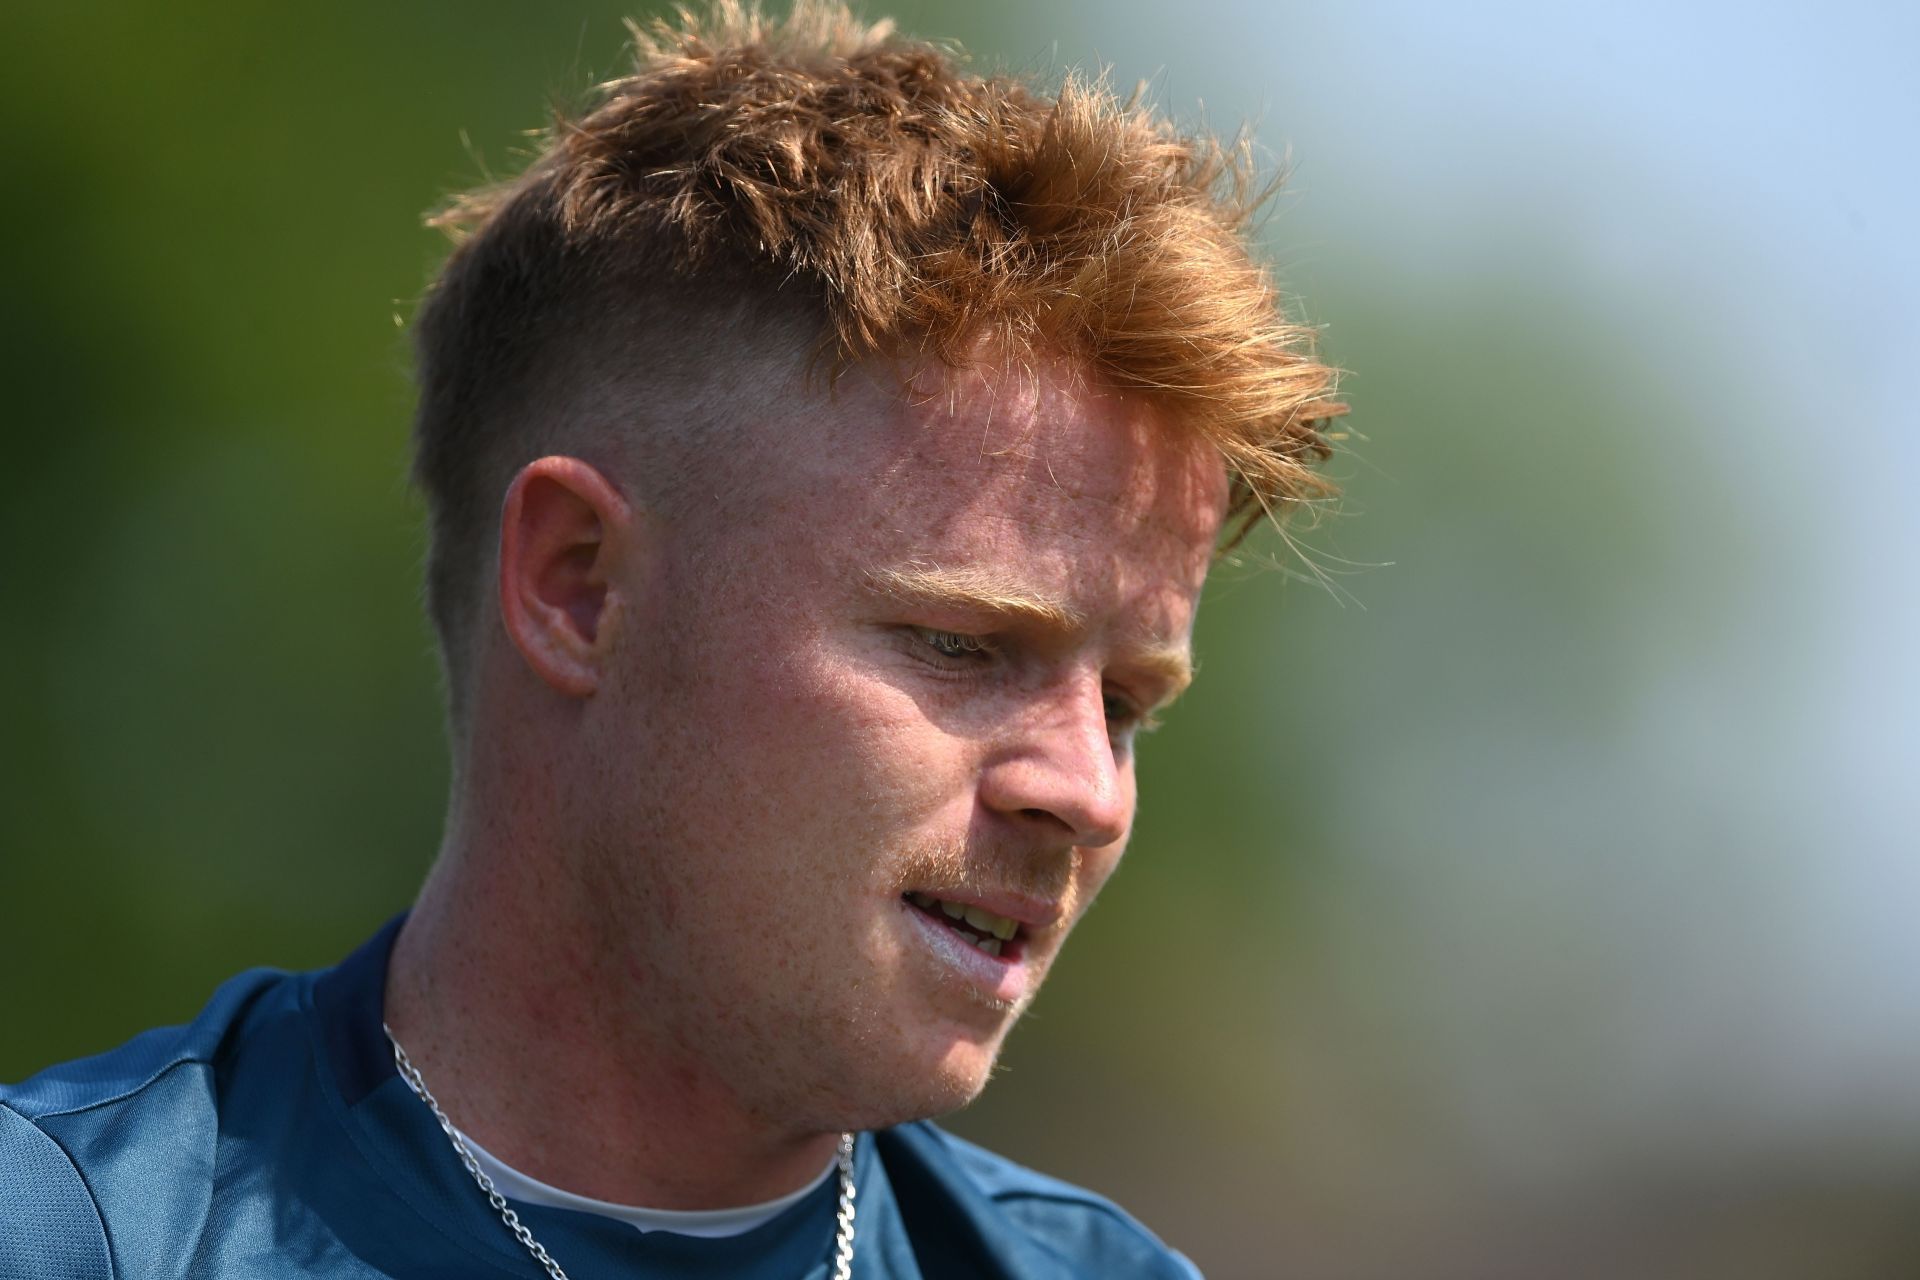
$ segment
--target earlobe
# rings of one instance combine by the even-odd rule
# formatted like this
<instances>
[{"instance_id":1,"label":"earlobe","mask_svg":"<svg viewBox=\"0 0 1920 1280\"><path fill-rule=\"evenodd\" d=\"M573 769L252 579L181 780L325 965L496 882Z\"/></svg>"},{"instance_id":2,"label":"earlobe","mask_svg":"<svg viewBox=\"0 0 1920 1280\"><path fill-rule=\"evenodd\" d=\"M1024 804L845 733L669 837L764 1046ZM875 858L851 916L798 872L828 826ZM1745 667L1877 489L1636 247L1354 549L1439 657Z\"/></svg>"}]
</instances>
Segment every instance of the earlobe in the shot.
<instances>
[{"instance_id":1,"label":"earlobe","mask_svg":"<svg viewBox=\"0 0 1920 1280\"><path fill-rule=\"evenodd\" d=\"M588 697L599 688L602 664L620 606L615 574L632 529L631 511L626 501L600 471L574 457L548 456L525 465L510 483L502 507L499 547L499 592L504 628L530 669L554 690L573 697Z\"/></svg>"}]
</instances>

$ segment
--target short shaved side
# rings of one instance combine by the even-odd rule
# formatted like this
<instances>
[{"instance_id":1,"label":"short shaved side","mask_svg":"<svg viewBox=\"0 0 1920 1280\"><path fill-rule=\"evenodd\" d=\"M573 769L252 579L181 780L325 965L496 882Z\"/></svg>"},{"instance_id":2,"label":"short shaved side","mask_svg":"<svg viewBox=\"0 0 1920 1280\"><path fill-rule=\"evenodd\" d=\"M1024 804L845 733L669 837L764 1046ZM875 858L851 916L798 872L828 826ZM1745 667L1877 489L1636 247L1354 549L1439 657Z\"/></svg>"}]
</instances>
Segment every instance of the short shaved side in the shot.
<instances>
[{"instance_id":1,"label":"short shaved side","mask_svg":"<svg viewBox=\"0 0 1920 1280\"><path fill-rule=\"evenodd\" d=\"M428 604L441 639L455 724L461 720L468 639L491 564L500 496L515 469L543 452L604 453L633 484L675 486L714 502L714 486L689 484L674 442L788 386L795 370L841 371L866 360L977 362L983 353L1062 355L1117 391L1150 400L1176 428L1197 433L1221 453L1233 482L1229 537L1331 489L1310 467L1328 454L1323 424L1344 411L1307 328L1291 321L1245 233L1264 195L1247 143L1182 133L1141 103L1071 75L1056 93L968 71L957 54L860 21L831 0L800 0L784 21L728 0L703 13L634 27L635 70L601 86L584 112L555 122L538 156L519 178L458 197L432 219L458 242L415 321L420 390L413 471L431 510Z\"/></svg>"}]
</instances>

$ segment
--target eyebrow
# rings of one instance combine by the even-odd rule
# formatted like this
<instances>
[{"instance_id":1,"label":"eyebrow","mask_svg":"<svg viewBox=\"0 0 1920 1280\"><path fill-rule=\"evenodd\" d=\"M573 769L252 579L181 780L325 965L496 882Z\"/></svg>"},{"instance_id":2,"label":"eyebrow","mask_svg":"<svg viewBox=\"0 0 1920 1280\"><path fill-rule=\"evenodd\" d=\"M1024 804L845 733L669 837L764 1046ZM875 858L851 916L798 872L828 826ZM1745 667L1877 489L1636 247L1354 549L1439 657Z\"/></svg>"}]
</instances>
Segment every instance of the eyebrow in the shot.
<instances>
[{"instance_id":1,"label":"eyebrow","mask_svg":"<svg viewBox=\"0 0 1920 1280\"><path fill-rule=\"evenodd\" d=\"M1060 630L1077 628L1084 623L1081 614L1063 602L1045 594L978 569L913 565L868 571L868 584L883 594L908 604L976 610L1010 615Z\"/></svg>"},{"instance_id":2,"label":"eyebrow","mask_svg":"<svg viewBox=\"0 0 1920 1280\"><path fill-rule=\"evenodd\" d=\"M1147 671L1165 686L1165 692L1156 700L1155 708L1164 708L1180 696L1193 681L1196 670L1186 651L1181 648L1157 646L1132 658L1131 664Z\"/></svg>"},{"instance_id":3,"label":"eyebrow","mask_svg":"<svg viewBox=\"0 0 1920 1280\"><path fill-rule=\"evenodd\" d=\"M895 600L912 605L1001 614L1059 631L1077 630L1084 625L1084 616L1061 600L1027 586L972 567L948 567L917 564L869 571L865 574L869 587ZM1167 705L1193 681L1194 668L1185 646L1155 645L1128 655L1128 665L1144 670L1169 689L1158 705Z\"/></svg>"}]
</instances>

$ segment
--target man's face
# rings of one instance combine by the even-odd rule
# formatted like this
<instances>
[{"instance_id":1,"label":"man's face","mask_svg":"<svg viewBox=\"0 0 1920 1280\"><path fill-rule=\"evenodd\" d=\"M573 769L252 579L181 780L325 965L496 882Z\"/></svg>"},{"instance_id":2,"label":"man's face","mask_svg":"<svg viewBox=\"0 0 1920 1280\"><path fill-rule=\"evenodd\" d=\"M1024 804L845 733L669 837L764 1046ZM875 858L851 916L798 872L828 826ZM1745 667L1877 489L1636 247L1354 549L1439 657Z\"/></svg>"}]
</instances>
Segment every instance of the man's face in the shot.
<instances>
[{"instance_id":1,"label":"man's face","mask_svg":"<svg viewBox=\"0 0 1920 1280\"><path fill-rule=\"evenodd\" d=\"M614 680L593 712L609 808L590 857L608 947L618 950L636 1009L669 1022L675 1049L755 1113L819 1131L882 1125L953 1109L980 1091L1009 1027L1032 998L1070 929L1118 864L1135 812L1134 731L1185 683L1192 620L1225 503L1225 470L1210 449L1172 434L1138 403L1074 388L1056 366L1031 375L946 374L928 394L904 397L854 375L835 394L771 409L741 465L765 470L751 504L716 495L710 510L667 522L628 587L636 606Z\"/></svg>"}]
</instances>

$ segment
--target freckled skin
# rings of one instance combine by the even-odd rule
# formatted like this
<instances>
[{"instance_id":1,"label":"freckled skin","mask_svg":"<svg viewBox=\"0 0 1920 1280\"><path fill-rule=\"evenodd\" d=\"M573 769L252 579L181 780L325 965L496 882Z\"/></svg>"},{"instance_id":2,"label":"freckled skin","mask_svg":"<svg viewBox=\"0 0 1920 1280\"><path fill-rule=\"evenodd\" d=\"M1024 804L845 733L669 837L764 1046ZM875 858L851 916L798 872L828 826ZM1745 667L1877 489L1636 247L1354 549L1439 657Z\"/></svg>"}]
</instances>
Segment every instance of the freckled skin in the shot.
<instances>
[{"instance_id":1,"label":"freckled skin","mask_svg":"<svg viewBox=\"0 0 1920 1280\"><path fill-rule=\"evenodd\" d=\"M719 1068L767 1119L832 1128L877 1126L954 1109L979 1091L1017 1011L993 1007L927 957L902 922L898 897L931 868L959 860L968 879L1066 899L1066 920L1028 945L1040 971L1118 862L1135 806L1131 749L1108 735L1102 690L1139 640L1186 642L1224 500L1223 468L1205 450L1177 443L1135 403L1075 392L1050 375L1037 386L973 375L947 397L905 407L870 384L842 390L828 448L775 447L782 496L756 510L724 509L675 531L664 592L678 601L678 624L635 645L625 683L600 702L601 759L632 766L608 778L609 816L593 855L606 946L635 948L659 982L646 995L684 1046L726 1046ZM1069 602L1088 622L1084 636L1031 647L987 670L957 673L929 664L908 624L952 625L874 597L862 572L908 562L995 568Z\"/></svg>"},{"instance_id":2,"label":"freckled skin","mask_svg":"<svg viewBox=\"0 0 1920 1280\"><path fill-rule=\"evenodd\" d=\"M713 501L604 517L592 561L610 564L603 595L573 596L568 607L595 622L591 680L562 689L497 628L486 640L445 848L395 951L388 1016L456 1122L497 1155L537 1178L595 1198L667 1208L710 1208L772 1198L818 1175L840 1130L879 1127L960 1107L982 1088L1003 1041L1072 926L1116 867L1135 814L1130 715L1172 691L1143 655L1185 649L1226 499L1223 464L1133 400L1083 390L1056 365L1012 376L943 373L904 397L894 383L849 374L832 395L798 391L767 406L712 470ZM1026 933L1029 989L1009 1001L968 980L930 946L901 894L929 887L1017 892L1059 903L1058 923ZM980 572L1045 595L1078 621L1052 630L903 601L873 588L875 571L909 568ZM960 660L934 649L928 633L986 636L993 649Z\"/></svg>"}]
</instances>

